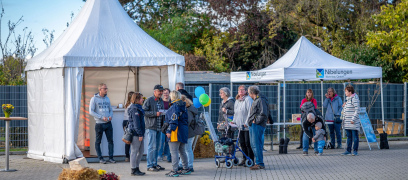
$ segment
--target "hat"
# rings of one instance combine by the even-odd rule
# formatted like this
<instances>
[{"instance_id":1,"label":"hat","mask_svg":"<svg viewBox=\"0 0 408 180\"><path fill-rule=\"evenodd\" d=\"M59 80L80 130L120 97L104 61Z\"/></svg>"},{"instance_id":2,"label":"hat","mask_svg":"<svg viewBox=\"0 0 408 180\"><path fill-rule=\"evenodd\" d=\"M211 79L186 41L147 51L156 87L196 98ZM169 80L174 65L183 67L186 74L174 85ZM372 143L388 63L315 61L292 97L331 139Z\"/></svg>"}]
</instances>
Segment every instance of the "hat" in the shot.
<instances>
[{"instance_id":1,"label":"hat","mask_svg":"<svg viewBox=\"0 0 408 180\"><path fill-rule=\"evenodd\" d=\"M314 125L320 128L322 128L322 123L320 122L318 122Z\"/></svg>"},{"instance_id":2,"label":"hat","mask_svg":"<svg viewBox=\"0 0 408 180\"><path fill-rule=\"evenodd\" d=\"M155 89L160 90L164 90L163 86L159 84L154 86L154 90L157 90Z\"/></svg>"}]
</instances>

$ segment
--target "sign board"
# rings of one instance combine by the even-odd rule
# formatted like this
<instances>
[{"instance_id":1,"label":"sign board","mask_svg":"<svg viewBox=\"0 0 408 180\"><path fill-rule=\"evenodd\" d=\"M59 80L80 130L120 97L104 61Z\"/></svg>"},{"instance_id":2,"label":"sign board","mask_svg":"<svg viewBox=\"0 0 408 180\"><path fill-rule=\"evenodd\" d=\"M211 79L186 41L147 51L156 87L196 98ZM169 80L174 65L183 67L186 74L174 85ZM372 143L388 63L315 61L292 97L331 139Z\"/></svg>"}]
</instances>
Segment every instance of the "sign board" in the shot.
<instances>
[{"instance_id":1,"label":"sign board","mask_svg":"<svg viewBox=\"0 0 408 180\"><path fill-rule=\"evenodd\" d=\"M366 137L366 139L370 149L371 150L370 144L368 143L377 143L378 146L378 144L374 131L372 127L372 125L366 111L366 108L361 106L359 115L361 126Z\"/></svg>"}]
</instances>

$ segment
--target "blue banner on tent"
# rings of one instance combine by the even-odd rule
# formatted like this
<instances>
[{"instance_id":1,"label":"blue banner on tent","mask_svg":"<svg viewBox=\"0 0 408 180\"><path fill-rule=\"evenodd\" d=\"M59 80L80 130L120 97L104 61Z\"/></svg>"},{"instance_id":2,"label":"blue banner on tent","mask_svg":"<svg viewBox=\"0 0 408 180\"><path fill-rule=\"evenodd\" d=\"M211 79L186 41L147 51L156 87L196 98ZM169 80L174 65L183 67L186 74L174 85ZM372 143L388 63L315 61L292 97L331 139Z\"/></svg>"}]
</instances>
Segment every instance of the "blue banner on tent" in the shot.
<instances>
[{"instance_id":1,"label":"blue banner on tent","mask_svg":"<svg viewBox=\"0 0 408 180\"><path fill-rule=\"evenodd\" d=\"M360 118L360 120L363 130L365 133L366 138L369 143L377 142L377 140L369 118L364 108L364 111L361 111L359 116Z\"/></svg>"}]
</instances>

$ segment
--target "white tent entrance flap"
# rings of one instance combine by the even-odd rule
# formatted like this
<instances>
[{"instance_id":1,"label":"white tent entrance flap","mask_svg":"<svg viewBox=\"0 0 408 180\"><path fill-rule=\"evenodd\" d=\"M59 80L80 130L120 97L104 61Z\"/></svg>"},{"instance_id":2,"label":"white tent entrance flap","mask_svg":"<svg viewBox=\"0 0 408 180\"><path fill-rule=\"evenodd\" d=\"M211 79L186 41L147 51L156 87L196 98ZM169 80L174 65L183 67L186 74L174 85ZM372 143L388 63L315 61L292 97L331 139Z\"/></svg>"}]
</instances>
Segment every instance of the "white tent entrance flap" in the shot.
<instances>
[{"instance_id":1,"label":"white tent entrance flap","mask_svg":"<svg viewBox=\"0 0 408 180\"><path fill-rule=\"evenodd\" d=\"M285 111L286 99L286 81L313 81L336 80L365 79L380 78L381 88L381 98L382 118L384 123L383 103L382 92L382 68L380 67L367 66L353 63L337 58L325 52L317 47L303 36L292 46L292 47L288 52L274 63L266 68L254 71L238 72L231 72L231 83L253 83L258 82L265 83L269 83L277 81L283 82L283 122L286 123L286 115ZM278 91L278 107L280 103L280 94ZM280 121L280 111L278 108L278 121Z\"/></svg>"},{"instance_id":2,"label":"white tent entrance flap","mask_svg":"<svg viewBox=\"0 0 408 180\"><path fill-rule=\"evenodd\" d=\"M48 48L28 61L25 71L27 71L28 115L28 124L29 138L28 157L61 163L65 160L71 160L83 156L81 151L93 145L89 133L95 131L91 125L95 121L88 113L90 98L98 91L97 87L101 82L108 85L108 95L112 106L125 103L126 93L130 91L140 91L147 97L153 94L153 88L155 84L160 84L173 90L177 82L184 82L184 57L172 51L159 43L145 32L131 19L117 0L87 0L81 11L70 25L58 39ZM116 111L121 122L123 119L123 110ZM120 146L121 140L114 140L115 146ZM124 133L121 127L117 132Z\"/></svg>"}]
</instances>

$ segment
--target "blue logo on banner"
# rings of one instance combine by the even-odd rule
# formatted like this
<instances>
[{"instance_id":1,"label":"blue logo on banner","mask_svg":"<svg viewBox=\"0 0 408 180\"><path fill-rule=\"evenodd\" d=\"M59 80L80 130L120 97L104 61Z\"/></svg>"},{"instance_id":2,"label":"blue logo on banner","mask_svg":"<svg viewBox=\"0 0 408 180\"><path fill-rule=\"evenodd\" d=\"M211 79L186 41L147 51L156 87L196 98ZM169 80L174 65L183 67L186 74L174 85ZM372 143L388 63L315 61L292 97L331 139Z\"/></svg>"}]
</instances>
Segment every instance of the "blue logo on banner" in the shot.
<instances>
[{"instance_id":1,"label":"blue logo on banner","mask_svg":"<svg viewBox=\"0 0 408 180\"><path fill-rule=\"evenodd\" d=\"M324 69L316 69L316 78L324 78Z\"/></svg>"},{"instance_id":2,"label":"blue logo on banner","mask_svg":"<svg viewBox=\"0 0 408 180\"><path fill-rule=\"evenodd\" d=\"M246 80L250 80L251 78L251 73L252 72L248 71L246 73Z\"/></svg>"}]
</instances>

